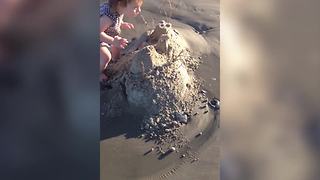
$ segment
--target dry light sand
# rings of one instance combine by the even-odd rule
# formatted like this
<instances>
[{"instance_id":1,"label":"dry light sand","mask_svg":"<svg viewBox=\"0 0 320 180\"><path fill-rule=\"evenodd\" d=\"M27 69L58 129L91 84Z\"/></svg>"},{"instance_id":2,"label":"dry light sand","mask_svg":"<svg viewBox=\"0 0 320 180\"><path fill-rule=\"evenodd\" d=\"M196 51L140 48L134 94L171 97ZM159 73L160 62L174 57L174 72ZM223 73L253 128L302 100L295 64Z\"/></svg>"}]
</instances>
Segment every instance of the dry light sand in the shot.
<instances>
[{"instance_id":1,"label":"dry light sand","mask_svg":"<svg viewBox=\"0 0 320 180\"><path fill-rule=\"evenodd\" d=\"M119 92L119 88L103 88L101 91L101 127L100 168L101 180L170 179L186 180L203 179L210 179L214 180L219 179L219 123L219 111L215 112L207 106L203 109L203 100L215 97L219 98L220 94L219 89L219 40L220 23L219 2L215 1L201 0L197 1L187 0L168 1L161 0L157 1L145 1L142 13L143 18L128 19L127 21L134 23L136 27L134 31L123 31L122 36L130 39L134 37L139 37L146 31L154 28L161 19L171 23L174 29L178 31L185 40L190 51L191 56L200 60L200 66L194 73L196 78L200 83L199 91L203 89L208 92L204 95L197 93L194 95L197 100L193 106L188 124L182 124L179 130L183 136L187 143L175 152L165 154L161 154L158 149L150 150L159 146L153 140L141 138L142 131L141 124L145 116L146 109L135 107L129 107L131 102L121 101L122 96L118 96ZM105 112L109 104L113 104L113 113L117 114L117 110L122 113L111 118L106 115L111 112ZM160 147L164 149L172 146L172 143L164 143ZM196 135L202 132L201 136ZM181 158L182 155L186 155L185 157ZM193 116L196 112L197 116Z\"/></svg>"}]
</instances>

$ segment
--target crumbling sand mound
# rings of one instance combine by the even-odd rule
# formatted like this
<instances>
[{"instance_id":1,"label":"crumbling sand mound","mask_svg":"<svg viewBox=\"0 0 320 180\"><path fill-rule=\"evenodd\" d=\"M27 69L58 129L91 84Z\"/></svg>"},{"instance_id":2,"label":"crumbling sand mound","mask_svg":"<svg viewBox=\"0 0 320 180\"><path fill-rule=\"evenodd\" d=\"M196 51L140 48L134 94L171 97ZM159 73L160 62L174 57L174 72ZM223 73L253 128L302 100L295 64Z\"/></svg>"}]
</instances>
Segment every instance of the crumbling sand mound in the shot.
<instances>
[{"instance_id":1,"label":"crumbling sand mound","mask_svg":"<svg viewBox=\"0 0 320 180\"><path fill-rule=\"evenodd\" d=\"M111 63L108 69L108 73L111 78L109 84L113 87L120 87L119 91L112 91L123 95L112 95L111 103L106 110L107 114L106 119L116 116L111 112L117 112L118 115L122 113L118 111L114 111L113 107L118 106L123 100L128 104L128 108L133 107L139 107L145 110L144 120L142 121L141 128L147 136L147 138L154 139L159 142L163 142L169 139L179 139L179 127L187 123L199 92L199 84L192 72L198 67L199 61L190 55L188 47L179 32L172 28L172 24L161 21L155 29L145 33L138 39L132 42L123 52L123 57L115 63Z\"/></svg>"}]
</instances>

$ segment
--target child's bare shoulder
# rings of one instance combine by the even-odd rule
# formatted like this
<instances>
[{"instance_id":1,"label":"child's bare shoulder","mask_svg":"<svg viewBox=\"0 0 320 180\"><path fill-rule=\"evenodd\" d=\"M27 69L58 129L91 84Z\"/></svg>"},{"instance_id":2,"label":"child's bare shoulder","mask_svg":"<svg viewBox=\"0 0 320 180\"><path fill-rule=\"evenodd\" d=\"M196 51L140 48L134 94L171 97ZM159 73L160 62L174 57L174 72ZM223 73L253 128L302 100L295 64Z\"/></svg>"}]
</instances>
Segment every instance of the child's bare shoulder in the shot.
<instances>
[{"instance_id":1,"label":"child's bare shoulder","mask_svg":"<svg viewBox=\"0 0 320 180\"><path fill-rule=\"evenodd\" d=\"M111 19L110 18L106 16L102 16L101 18L100 16L100 30L103 31L110 27L113 23Z\"/></svg>"}]
</instances>

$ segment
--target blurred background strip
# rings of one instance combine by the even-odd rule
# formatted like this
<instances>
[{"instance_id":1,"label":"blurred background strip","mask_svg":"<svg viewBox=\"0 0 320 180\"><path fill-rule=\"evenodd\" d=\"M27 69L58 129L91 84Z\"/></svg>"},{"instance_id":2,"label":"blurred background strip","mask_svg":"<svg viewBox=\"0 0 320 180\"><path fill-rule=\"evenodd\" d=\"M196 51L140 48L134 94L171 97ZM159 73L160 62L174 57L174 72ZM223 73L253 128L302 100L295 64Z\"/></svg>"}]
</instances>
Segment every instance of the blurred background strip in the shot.
<instances>
[{"instance_id":1,"label":"blurred background strip","mask_svg":"<svg viewBox=\"0 0 320 180\"><path fill-rule=\"evenodd\" d=\"M222 105L221 109L222 147L221 180L302 180L316 180L320 178L319 170L320 130L320 85L319 72L320 66L320 34L319 12L320 2L315 0L300 1L291 0L250 1L242 0L226 0L221 2L221 99Z\"/></svg>"},{"instance_id":2,"label":"blurred background strip","mask_svg":"<svg viewBox=\"0 0 320 180\"><path fill-rule=\"evenodd\" d=\"M99 21L97 11L100 2L67 0L44 0L40 1L34 0L0 0L0 7L0 180L31 179L61 180L70 179L99 179L99 83L99 66L98 35Z\"/></svg>"}]
</instances>

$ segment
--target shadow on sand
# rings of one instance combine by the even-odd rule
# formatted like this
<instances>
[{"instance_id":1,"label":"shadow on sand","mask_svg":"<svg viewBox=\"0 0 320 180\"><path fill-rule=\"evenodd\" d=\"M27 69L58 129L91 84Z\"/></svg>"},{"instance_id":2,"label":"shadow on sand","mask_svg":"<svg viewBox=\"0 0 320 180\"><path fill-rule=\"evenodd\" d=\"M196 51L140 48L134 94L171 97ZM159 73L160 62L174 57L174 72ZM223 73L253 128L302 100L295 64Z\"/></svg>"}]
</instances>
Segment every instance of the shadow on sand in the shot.
<instances>
[{"instance_id":1,"label":"shadow on sand","mask_svg":"<svg viewBox=\"0 0 320 180\"><path fill-rule=\"evenodd\" d=\"M127 112L116 118L108 119L101 119L100 126L100 140L102 140L123 135L128 139L131 138L137 138L144 132L140 129L140 125L143 119L143 112L138 112L136 111L135 113L131 113Z\"/></svg>"}]
</instances>

